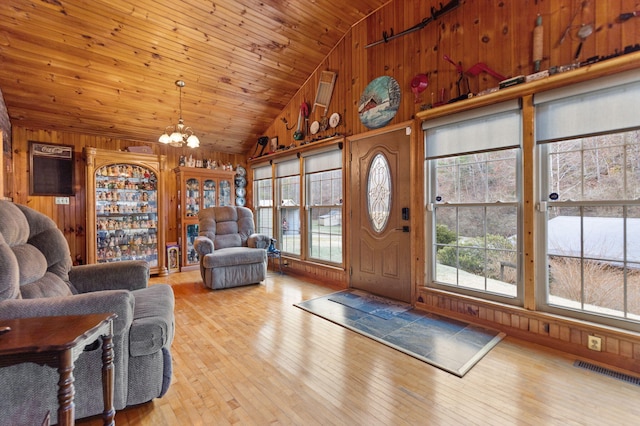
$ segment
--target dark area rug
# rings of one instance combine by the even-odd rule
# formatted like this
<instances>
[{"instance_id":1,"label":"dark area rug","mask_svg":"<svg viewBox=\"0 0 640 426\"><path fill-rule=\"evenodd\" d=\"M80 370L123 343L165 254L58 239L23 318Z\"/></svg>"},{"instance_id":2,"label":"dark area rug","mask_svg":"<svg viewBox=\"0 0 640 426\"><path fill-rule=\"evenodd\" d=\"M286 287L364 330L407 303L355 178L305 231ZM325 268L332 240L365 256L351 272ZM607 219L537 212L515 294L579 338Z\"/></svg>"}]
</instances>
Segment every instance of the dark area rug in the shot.
<instances>
[{"instance_id":1,"label":"dark area rug","mask_svg":"<svg viewBox=\"0 0 640 426\"><path fill-rule=\"evenodd\" d=\"M504 333L426 312L412 309L411 305L379 297L360 290L349 289L295 304L297 307L356 332L460 377L464 376L480 359L504 337Z\"/></svg>"}]
</instances>

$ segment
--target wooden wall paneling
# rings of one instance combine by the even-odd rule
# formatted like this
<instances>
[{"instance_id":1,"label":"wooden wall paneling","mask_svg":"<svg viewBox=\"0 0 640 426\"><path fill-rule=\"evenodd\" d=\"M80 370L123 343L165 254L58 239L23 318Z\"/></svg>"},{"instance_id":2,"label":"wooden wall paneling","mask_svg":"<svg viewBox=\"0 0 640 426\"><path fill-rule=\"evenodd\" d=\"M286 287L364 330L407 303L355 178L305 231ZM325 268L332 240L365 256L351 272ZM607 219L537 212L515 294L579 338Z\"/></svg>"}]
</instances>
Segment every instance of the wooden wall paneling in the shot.
<instances>
[{"instance_id":1,"label":"wooden wall paneling","mask_svg":"<svg viewBox=\"0 0 640 426\"><path fill-rule=\"evenodd\" d=\"M547 8L547 14L542 14L544 29L545 40L545 55L548 59L546 68L540 69L547 69L551 66L558 65L561 55L561 50L567 50L568 40L566 35L561 45L560 41L563 36L565 28L568 27L574 12L572 10L576 7L571 4L558 4L555 9Z\"/></svg>"},{"instance_id":2,"label":"wooden wall paneling","mask_svg":"<svg viewBox=\"0 0 640 426\"><path fill-rule=\"evenodd\" d=\"M344 38L334 49L327 58L325 69L336 72L336 80L327 113L330 118L332 113L336 112L340 114L341 120L339 124L336 128L328 130L327 134L332 135L336 133L345 133L345 127L348 122L347 108L351 109L350 96L350 86L349 81L352 75L351 68L351 61L343 59L348 56L347 51L348 42Z\"/></svg>"},{"instance_id":3,"label":"wooden wall paneling","mask_svg":"<svg viewBox=\"0 0 640 426\"><path fill-rule=\"evenodd\" d=\"M174 174L169 171L178 165L180 155L193 155L198 159L210 158L222 163L230 163L235 167L239 164L247 164L243 155L214 152L206 148L197 149L168 147L157 143L150 144L137 141L127 141L101 136L27 128L13 125L15 179L7 190L15 202L27 205L51 217L63 232L68 241L73 261L79 255L81 260L86 262L86 193L84 185L85 179L85 163L82 152L84 146L113 151L123 150L131 146L151 146L154 153L168 155L164 180L165 195L168 207L166 241L177 241L177 191ZM69 197L70 205L56 205L52 196L29 196L29 163L28 144L29 140L51 143L73 145L75 158L74 180L76 192L75 196Z\"/></svg>"},{"instance_id":4,"label":"wooden wall paneling","mask_svg":"<svg viewBox=\"0 0 640 426\"><path fill-rule=\"evenodd\" d=\"M579 61L583 61L588 58L594 56L596 49L596 45L598 36L597 32L602 32L602 28L598 28L598 20L607 21L607 16L609 13L609 8L600 11L604 13L604 16L596 16L598 4L602 5L603 2L593 0L588 2L579 15L580 21L576 23L576 28L573 33L575 50L573 52L572 58L575 58L575 53L581 41L577 34L581 26L586 25L592 25L592 34L585 38L580 54L577 60Z\"/></svg>"},{"instance_id":5,"label":"wooden wall paneling","mask_svg":"<svg viewBox=\"0 0 640 426\"><path fill-rule=\"evenodd\" d=\"M358 113L359 99L362 92L367 83L366 78L366 71L368 64L370 51L379 47L373 47L367 50L365 47L367 43L374 40L371 28L374 25L367 25L368 20L364 23L353 28L351 32L351 38L349 41L350 50L350 55L346 58L349 62L351 74L345 82L349 89L350 96L347 105L347 116L346 118L351 134L357 134L360 127L360 119Z\"/></svg>"},{"instance_id":6,"label":"wooden wall paneling","mask_svg":"<svg viewBox=\"0 0 640 426\"><path fill-rule=\"evenodd\" d=\"M457 77L455 67L444 59L445 54L455 62L463 59L460 56L460 52L455 52L455 41L451 31L451 22L455 22L460 13L456 10L445 16L438 22L437 29L436 55L434 59L435 74L437 75L437 80L431 89L429 94L431 104L436 105L442 101L446 102L450 99L456 96L455 82Z\"/></svg>"},{"instance_id":7,"label":"wooden wall paneling","mask_svg":"<svg viewBox=\"0 0 640 426\"><path fill-rule=\"evenodd\" d=\"M621 0L614 0L606 2L595 2L594 6L595 12L594 33L589 37L593 40L587 40L584 45L582 58L583 60L593 56L595 52L600 50L607 51L611 51L620 50L619 46L624 46L621 35L623 31L621 27L624 23L618 25L615 21L621 10ZM634 44L639 40L636 38L633 42ZM630 11L637 10L634 6Z\"/></svg>"},{"instance_id":8,"label":"wooden wall paneling","mask_svg":"<svg viewBox=\"0 0 640 426\"><path fill-rule=\"evenodd\" d=\"M420 48L420 41L426 34L424 29L416 32L414 37L408 38L406 42L399 44L402 50L401 59L402 68L399 74L400 78L399 83L401 88L402 96L407 98L408 102L402 102L406 107L406 113L409 117L414 115L416 106L415 97L412 91L411 82L414 76L419 73L423 73L424 71L413 72L414 68L420 70L424 69L424 56ZM408 5L399 12L402 13L401 23L408 22L412 20L422 19L420 12L420 3L414 3Z\"/></svg>"},{"instance_id":9,"label":"wooden wall paneling","mask_svg":"<svg viewBox=\"0 0 640 426\"><path fill-rule=\"evenodd\" d=\"M505 1L494 0L492 6L494 13L492 14L493 20L488 26L491 30L490 38L486 43L487 50L485 52L489 67L498 70L507 70L498 72L501 74L507 75L515 73L515 66L519 63L509 54L515 50L520 50L527 59L524 63L528 64L525 74L529 74L533 72L532 49L532 43L522 43L525 47L515 45L516 29L513 25L512 19L512 12L518 10L517 6L508 7ZM535 22L535 17L529 24L520 29L520 34L532 34ZM489 76L484 73L481 75L485 78ZM494 78L492 83L498 83ZM468 66L474 65L471 62ZM492 85L494 88L497 84Z\"/></svg>"},{"instance_id":10,"label":"wooden wall paneling","mask_svg":"<svg viewBox=\"0 0 640 426\"><path fill-rule=\"evenodd\" d=\"M494 70L507 77L530 74L534 72L533 51L533 33L536 23L537 15L540 14L542 19L543 33L543 46L542 50L543 56L540 67L541 70L546 69L545 60L549 50L546 46L549 40L545 30L549 28L548 16L542 10L546 3L527 0L523 3L534 12L533 17L529 14L520 13L519 8L511 8L509 11L509 19L508 36L510 40L510 50L502 52L501 56L507 56L501 65L501 67ZM497 86L498 81L493 78L494 86Z\"/></svg>"},{"instance_id":11,"label":"wooden wall paneling","mask_svg":"<svg viewBox=\"0 0 640 426\"><path fill-rule=\"evenodd\" d=\"M477 35L485 24L480 15L481 8L478 2L469 2L464 4L455 11L453 13L449 22L444 25L445 29L459 40L462 45L462 56L457 59L463 61L465 71L478 62L485 62L489 66L497 69L497 65L492 63L491 59L486 58L482 50L482 46L481 37ZM471 76L467 76L471 90L477 92L484 89L483 79L486 77L481 74L475 77ZM441 52L441 56L447 52Z\"/></svg>"},{"instance_id":12,"label":"wooden wall paneling","mask_svg":"<svg viewBox=\"0 0 640 426\"><path fill-rule=\"evenodd\" d=\"M615 23L615 20L619 14L632 12L638 10L638 2L634 0L622 0L620 10L614 15L611 18L616 31L620 31L619 38L610 37L609 50L614 50L617 48L616 41L623 48L630 45L635 45L640 39L640 26L637 22L637 18L631 20L623 23Z\"/></svg>"}]
</instances>

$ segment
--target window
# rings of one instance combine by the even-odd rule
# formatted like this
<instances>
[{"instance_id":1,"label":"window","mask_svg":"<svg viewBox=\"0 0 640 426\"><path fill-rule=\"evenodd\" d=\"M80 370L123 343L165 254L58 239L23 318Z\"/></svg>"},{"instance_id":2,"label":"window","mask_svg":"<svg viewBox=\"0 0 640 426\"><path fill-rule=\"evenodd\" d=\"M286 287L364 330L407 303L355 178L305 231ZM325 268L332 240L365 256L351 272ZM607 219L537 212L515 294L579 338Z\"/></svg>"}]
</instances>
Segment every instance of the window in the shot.
<instances>
[{"instance_id":1,"label":"window","mask_svg":"<svg viewBox=\"0 0 640 426\"><path fill-rule=\"evenodd\" d=\"M258 165L253 167L253 183L257 231L274 237L277 241L277 248L286 256L336 266L344 266L343 251L343 161L342 143L337 143L274 159L272 165Z\"/></svg>"},{"instance_id":2,"label":"window","mask_svg":"<svg viewBox=\"0 0 640 426\"><path fill-rule=\"evenodd\" d=\"M427 240L432 242L429 252L427 269L430 273L429 285L511 303L519 303L521 299L520 266L520 166L521 162L520 143L522 137L520 108L518 102L506 102L476 111L465 112L424 123L425 130L428 203L426 219L428 232Z\"/></svg>"},{"instance_id":3,"label":"window","mask_svg":"<svg viewBox=\"0 0 640 426\"><path fill-rule=\"evenodd\" d=\"M546 260L538 272L545 283L539 296L545 310L640 331L640 133L637 112L640 108L640 72L635 71L547 92L536 96L536 131L540 157L540 218L546 239L539 257Z\"/></svg>"},{"instance_id":4,"label":"window","mask_svg":"<svg viewBox=\"0 0 640 426\"><path fill-rule=\"evenodd\" d=\"M386 158L382 153L378 153L374 158L370 167L369 174L367 181L367 208L369 219L374 230L379 233L385 229L388 219L390 215L392 188L391 178L389 164Z\"/></svg>"},{"instance_id":5,"label":"window","mask_svg":"<svg viewBox=\"0 0 640 426\"><path fill-rule=\"evenodd\" d=\"M301 200L300 183L300 162L298 158L280 161L276 165L276 179L275 183L276 187L278 203L278 240L280 243L280 248L283 253L300 256L301 252L301 247L300 204Z\"/></svg>"},{"instance_id":6,"label":"window","mask_svg":"<svg viewBox=\"0 0 640 426\"><path fill-rule=\"evenodd\" d=\"M253 172L254 176L253 184L254 202L256 213L256 232L270 236L274 236L273 227L273 197L272 174L272 166L267 164L254 168Z\"/></svg>"},{"instance_id":7,"label":"window","mask_svg":"<svg viewBox=\"0 0 640 426\"><path fill-rule=\"evenodd\" d=\"M308 257L317 261L338 264L343 264L343 206L342 151L334 148L330 151L321 153L310 153L304 160L304 166L306 182L306 214L308 226Z\"/></svg>"}]
</instances>

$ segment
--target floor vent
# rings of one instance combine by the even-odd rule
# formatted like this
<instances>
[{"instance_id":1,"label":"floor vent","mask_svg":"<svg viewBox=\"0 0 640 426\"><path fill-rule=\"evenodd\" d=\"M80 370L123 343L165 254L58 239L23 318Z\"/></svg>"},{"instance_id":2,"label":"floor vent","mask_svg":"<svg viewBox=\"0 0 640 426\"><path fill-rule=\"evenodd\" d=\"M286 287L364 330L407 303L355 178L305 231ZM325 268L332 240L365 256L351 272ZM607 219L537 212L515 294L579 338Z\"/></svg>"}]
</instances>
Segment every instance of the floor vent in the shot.
<instances>
[{"instance_id":1,"label":"floor vent","mask_svg":"<svg viewBox=\"0 0 640 426\"><path fill-rule=\"evenodd\" d=\"M640 385L640 377L637 377L622 373L606 368L583 361L578 360L574 362L574 366L590 370L620 380L636 385Z\"/></svg>"}]
</instances>

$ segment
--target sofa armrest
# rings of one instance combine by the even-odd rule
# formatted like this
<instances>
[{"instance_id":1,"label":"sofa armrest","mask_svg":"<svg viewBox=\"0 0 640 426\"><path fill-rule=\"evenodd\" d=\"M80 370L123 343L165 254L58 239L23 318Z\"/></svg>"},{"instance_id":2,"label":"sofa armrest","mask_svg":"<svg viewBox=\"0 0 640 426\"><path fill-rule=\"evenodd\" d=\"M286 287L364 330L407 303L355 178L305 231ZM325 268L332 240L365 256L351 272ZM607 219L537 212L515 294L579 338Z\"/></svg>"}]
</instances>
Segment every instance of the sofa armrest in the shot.
<instances>
[{"instance_id":1,"label":"sofa armrest","mask_svg":"<svg viewBox=\"0 0 640 426\"><path fill-rule=\"evenodd\" d=\"M255 248L259 248L266 249L270 246L271 237L267 236L268 235L255 233L248 236L247 243L248 247Z\"/></svg>"},{"instance_id":2,"label":"sofa armrest","mask_svg":"<svg viewBox=\"0 0 640 426\"><path fill-rule=\"evenodd\" d=\"M30 299L11 299L0 302L0 318L6 319L74 315L101 313L115 313L118 317L113 321L114 329L114 335L120 335L128 330L132 322L135 303L134 295L130 292L125 290L112 290L71 296L66 296Z\"/></svg>"},{"instance_id":3,"label":"sofa armrest","mask_svg":"<svg viewBox=\"0 0 640 426\"><path fill-rule=\"evenodd\" d=\"M201 258L208 254L213 253L215 249L213 241L210 238L202 236L197 236L194 242L194 247L197 252Z\"/></svg>"},{"instance_id":4,"label":"sofa armrest","mask_svg":"<svg viewBox=\"0 0 640 426\"><path fill-rule=\"evenodd\" d=\"M85 293L104 290L134 290L147 287L149 276L149 266L147 262L142 260L84 265L72 267L69 273L69 280L78 293Z\"/></svg>"}]
</instances>

